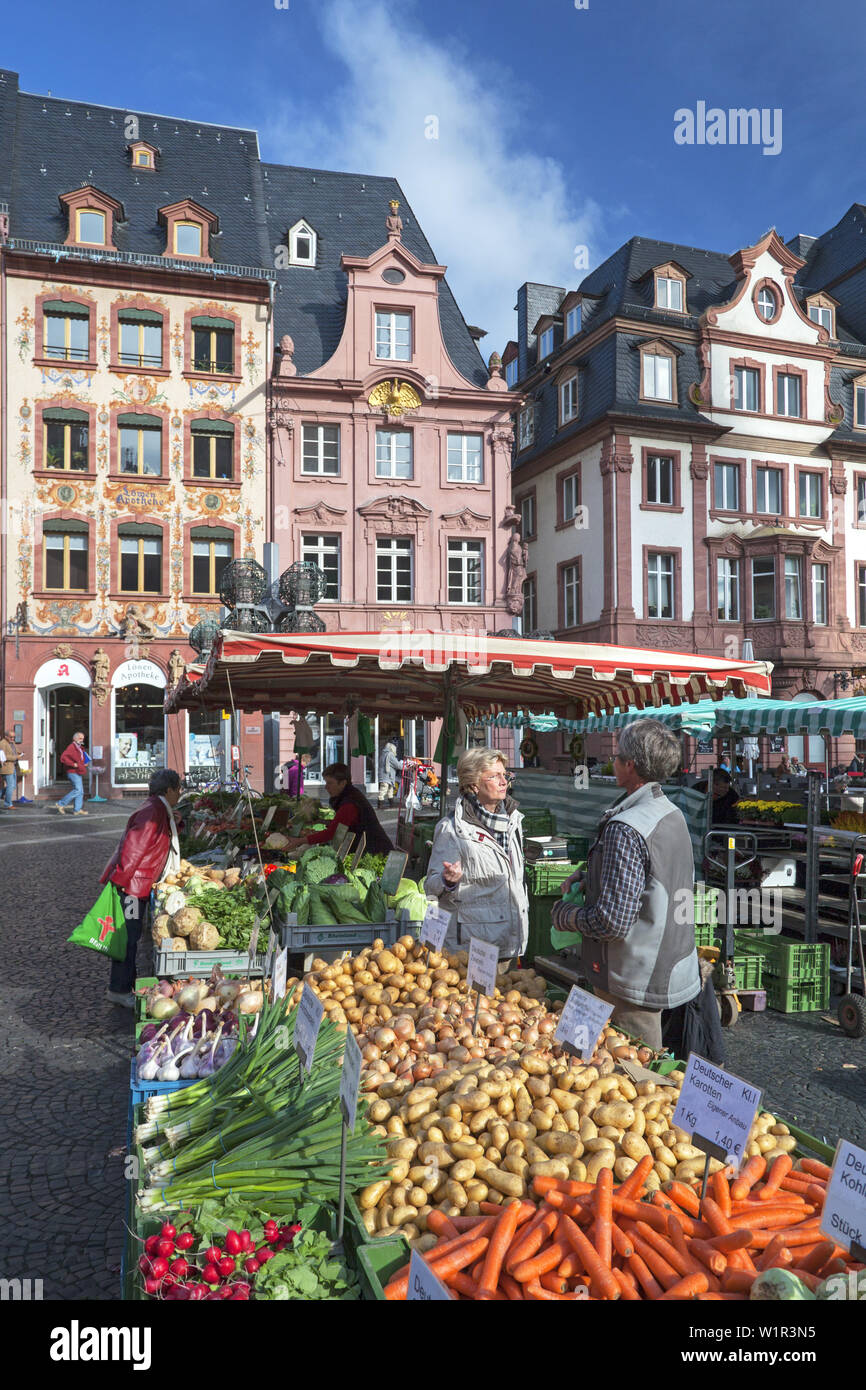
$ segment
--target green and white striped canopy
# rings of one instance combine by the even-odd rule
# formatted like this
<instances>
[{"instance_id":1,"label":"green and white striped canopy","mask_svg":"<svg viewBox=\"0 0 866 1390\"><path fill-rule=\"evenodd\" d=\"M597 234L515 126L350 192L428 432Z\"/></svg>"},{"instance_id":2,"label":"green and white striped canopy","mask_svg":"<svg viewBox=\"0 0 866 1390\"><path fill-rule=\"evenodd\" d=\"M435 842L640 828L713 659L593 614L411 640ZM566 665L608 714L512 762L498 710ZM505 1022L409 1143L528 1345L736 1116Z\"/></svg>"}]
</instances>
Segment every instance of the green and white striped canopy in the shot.
<instances>
[{"instance_id":1,"label":"green and white striped canopy","mask_svg":"<svg viewBox=\"0 0 866 1390\"><path fill-rule=\"evenodd\" d=\"M827 733L833 737L849 734L866 738L866 698L859 697L843 700L806 702L766 699L739 699L727 697L716 702L707 700L688 706L663 706L650 710L631 709L627 711L587 717L578 721L561 721L562 726L582 734L614 731L638 719L650 717L661 721L673 729L704 739L730 734L748 735L819 734Z\"/></svg>"}]
</instances>

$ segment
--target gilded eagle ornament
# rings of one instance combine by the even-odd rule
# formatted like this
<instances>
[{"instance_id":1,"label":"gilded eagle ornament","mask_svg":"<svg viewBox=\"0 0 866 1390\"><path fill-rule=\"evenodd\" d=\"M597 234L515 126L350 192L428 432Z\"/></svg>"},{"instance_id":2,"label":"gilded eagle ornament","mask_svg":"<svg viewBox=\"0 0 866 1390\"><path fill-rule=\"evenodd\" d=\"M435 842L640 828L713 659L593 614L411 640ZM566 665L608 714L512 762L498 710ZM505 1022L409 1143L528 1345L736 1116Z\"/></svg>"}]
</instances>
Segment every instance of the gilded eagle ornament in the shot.
<instances>
[{"instance_id":1,"label":"gilded eagle ornament","mask_svg":"<svg viewBox=\"0 0 866 1390\"><path fill-rule=\"evenodd\" d=\"M400 417L406 412L420 407L422 401L415 389L407 382L400 382L396 378L391 382L383 381L375 387L368 398L368 403L372 409L381 411L392 417Z\"/></svg>"}]
</instances>

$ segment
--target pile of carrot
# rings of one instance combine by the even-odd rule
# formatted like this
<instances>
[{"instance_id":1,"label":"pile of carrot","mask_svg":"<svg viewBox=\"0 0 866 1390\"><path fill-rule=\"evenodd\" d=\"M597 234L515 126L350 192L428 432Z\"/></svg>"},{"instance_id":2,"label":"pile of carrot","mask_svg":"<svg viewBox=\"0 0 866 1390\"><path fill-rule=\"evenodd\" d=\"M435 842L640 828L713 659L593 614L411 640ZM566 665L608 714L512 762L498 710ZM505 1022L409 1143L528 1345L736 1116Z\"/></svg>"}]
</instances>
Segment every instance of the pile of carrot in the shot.
<instances>
[{"instance_id":1,"label":"pile of carrot","mask_svg":"<svg viewBox=\"0 0 866 1390\"><path fill-rule=\"evenodd\" d=\"M627 1179L615 1188L611 1170L601 1169L596 1184L537 1176L532 1184L539 1202L514 1200L502 1206L482 1201L478 1217L448 1216L436 1209L427 1215L427 1229L438 1235L437 1245L424 1255L436 1275L459 1299L512 1301L645 1300L746 1300L757 1274L771 1268L786 1268L814 1291L823 1278L857 1268L841 1247L820 1233L818 1227L831 1169L816 1160L801 1159L797 1168L788 1154L775 1157L768 1170L764 1157L750 1157L736 1176L727 1168L712 1175L703 1203L696 1187L672 1180L648 1197L644 1184L653 1166L652 1156L644 1156ZM384 1291L387 1300L407 1299L409 1264L394 1273Z\"/></svg>"}]
</instances>

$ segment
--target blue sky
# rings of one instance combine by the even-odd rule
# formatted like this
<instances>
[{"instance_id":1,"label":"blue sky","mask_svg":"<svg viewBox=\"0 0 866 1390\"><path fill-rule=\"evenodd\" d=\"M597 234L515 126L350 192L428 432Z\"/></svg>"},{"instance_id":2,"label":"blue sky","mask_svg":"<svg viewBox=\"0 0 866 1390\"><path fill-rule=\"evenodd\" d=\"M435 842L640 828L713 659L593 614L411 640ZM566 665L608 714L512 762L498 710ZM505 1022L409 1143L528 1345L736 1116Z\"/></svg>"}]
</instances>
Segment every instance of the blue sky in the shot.
<instances>
[{"instance_id":1,"label":"blue sky","mask_svg":"<svg viewBox=\"0 0 866 1390\"><path fill-rule=\"evenodd\" d=\"M574 287L586 271L575 269L575 248L585 246L591 268L632 234L731 253L775 225L783 236L824 231L866 192L862 103L866 4L861 0L824 0L817 6L758 0L593 0L580 11L571 0L290 0L283 10L271 0L151 0L142 13L81 0L74 6L49 0L36 7L6 7L0 63L19 72L22 90L259 129L263 157L286 163L397 175L450 279L467 320L486 328L485 355L514 335L515 289L527 278ZM706 106L781 109L781 152L765 156L760 146L684 146L674 143L674 112Z\"/></svg>"}]
</instances>

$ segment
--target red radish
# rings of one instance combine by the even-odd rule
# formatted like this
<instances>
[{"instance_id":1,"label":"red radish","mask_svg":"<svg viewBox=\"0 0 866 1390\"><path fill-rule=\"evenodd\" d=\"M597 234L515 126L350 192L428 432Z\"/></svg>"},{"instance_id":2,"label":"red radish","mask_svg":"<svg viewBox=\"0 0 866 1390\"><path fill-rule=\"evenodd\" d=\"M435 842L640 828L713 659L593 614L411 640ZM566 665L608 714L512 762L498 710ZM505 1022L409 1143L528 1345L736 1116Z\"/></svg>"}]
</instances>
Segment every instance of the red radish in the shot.
<instances>
[{"instance_id":1,"label":"red radish","mask_svg":"<svg viewBox=\"0 0 866 1390\"><path fill-rule=\"evenodd\" d=\"M152 1261L148 1255L142 1255L138 1261L140 1271L146 1276L152 1274Z\"/></svg>"},{"instance_id":2,"label":"red radish","mask_svg":"<svg viewBox=\"0 0 866 1390\"><path fill-rule=\"evenodd\" d=\"M154 1296L158 1294L161 1286L161 1280L151 1277L147 1277L145 1280L145 1290L148 1295Z\"/></svg>"},{"instance_id":3,"label":"red radish","mask_svg":"<svg viewBox=\"0 0 866 1390\"><path fill-rule=\"evenodd\" d=\"M249 1295L252 1291L252 1285L246 1281L242 1280L237 1280L226 1286L231 1288L233 1292L240 1292Z\"/></svg>"},{"instance_id":4,"label":"red radish","mask_svg":"<svg viewBox=\"0 0 866 1390\"><path fill-rule=\"evenodd\" d=\"M178 1278L185 1279L188 1275L190 1267L188 1261L182 1257L177 1257L170 1263L170 1273Z\"/></svg>"},{"instance_id":5,"label":"red radish","mask_svg":"<svg viewBox=\"0 0 866 1390\"><path fill-rule=\"evenodd\" d=\"M265 1248L257 1250L255 1258L257 1259L260 1265L265 1263L274 1258L274 1251Z\"/></svg>"},{"instance_id":6,"label":"red radish","mask_svg":"<svg viewBox=\"0 0 866 1390\"><path fill-rule=\"evenodd\" d=\"M283 1250L289 1242L285 1239L281 1237L272 1246L273 1253L279 1253Z\"/></svg>"},{"instance_id":7,"label":"red radish","mask_svg":"<svg viewBox=\"0 0 866 1390\"><path fill-rule=\"evenodd\" d=\"M226 1278L236 1271L236 1260L230 1255L225 1255L218 1263L217 1267L221 1275Z\"/></svg>"},{"instance_id":8,"label":"red radish","mask_svg":"<svg viewBox=\"0 0 866 1390\"><path fill-rule=\"evenodd\" d=\"M230 1284L223 1284L218 1291L218 1297L224 1301L232 1297L232 1289Z\"/></svg>"},{"instance_id":9,"label":"red radish","mask_svg":"<svg viewBox=\"0 0 866 1390\"><path fill-rule=\"evenodd\" d=\"M253 1256L244 1261L243 1268L248 1274L253 1275L258 1271L261 1266L261 1262Z\"/></svg>"},{"instance_id":10,"label":"red radish","mask_svg":"<svg viewBox=\"0 0 866 1390\"><path fill-rule=\"evenodd\" d=\"M237 1255L242 1250L242 1243L239 1234L234 1230L229 1229L226 1235L225 1246L227 1254L231 1256Z\"/></svg>"},{"instance_id":11,"label":"red radish","mask_svg":"<svg viewBox=\"0 0 866 1390\"><path fill-rule=\"evenodd\" d=\"M230 1301L249 1301L249 1295L242 1293L233 1293Z\"/></svg>"},{"instance_id":12,"label":"red radish","mask_svg":"<svg viewBox=\"0 0 866 1390\"><path fill-rule=\"evenodd\" d=\"M184 1232L176 1238L175 1244L177 1249L183 1251L188 1250L195 1242L195 1237L193 1233L189 1232Z\"/></svg>"},{"instance_id":13,"label":"red radish","mask_svg":"<svg viewBox=\"0 0 866 1390\"><path fill-rule=\"evenodd\" d=\"M220 1282L220 1272L214 1263L207 1263L201 1275L206 1284L215 1285Z\"/></svg>"},{"instance_id":14,"label":"red radish","mask_svg":"<svg viewBox=\"0 0 866 1390\"><path fill-rule=\"evenodd\" d=\"M275 1236L278 1232L278 1226L275 1220L271 1219L264 1224L264 1233L266 1237Z\"/></svg>"},{"instance_id":15,"label":"red radish","mask_svg":"<svg viewBox=\"0 0 866 1390\"><path fill-rule=\"evenodd\" d=\"M175 1244L174 1239L164 1238L158 1242L157 1253L162 1258L168 1259L174 1254Z\"/></svg>"},{"instance_id":16,"label":"red radish","mask_svg":"<svg viewBox=\"0 0 866 1390\"><path fill-rule=\"evenodd\" d=\"M151 1272L153 1277L161 1280L165 1277L169 1270L168 1261L164 1258L160 1257L152 1261Z\"/></svg>"},{"instance_id":17,"label":"red radish","mask_svg":"<svg viewBox=\"0 0 866 1390\"><path fill-rule=\"evenodd\" d=\"M174 1239L177 1233L175 1228L171 1223L167 1222L162 1226L160 1234L163 1238Z\"/></svg>"},{"instance_id":18,"label":"red radish","mask_svg":"<svg viewBox=\"0 0 866 1390\"><path fill-rule=\"evenodd\" d=\"M253 1243L251 1233L248 1229L245 1229L240 1232L241 1248L243 1252L251 1251L253 1248Z\"/></svg>"},{"instance_id":19,"label":"red radish","mask_svg":"<svg viewBox=\"0 0 866 1390\"><path fill-rule=\"evenodd\" d=\"M216 1265L224 1253L219 1247L212 1245L205 1250L204 1255L205 1260L210 1263Z\"/></svg>"},{"instance_id":20,"label":"red radish","mask_svg":"<svg viewBox=\"0 0 866 1390\"><path fill-rule=\"evenodd\" d=\"M165 1292L172 1288L177 1284L177 1276L169 1270L161 1280L161 1287Z\"/></svg>"},{"instance_id":21,"label":"red radish","mask_svg":"<svg viewBox=\"0 0 866 1390\"><path fill-rule=\"evenodd\" d=\"M202 1301L206 1296L206 1290L204 1286L200 1284L192 1287L188 1292L188 1301Z\"/></svg>"},{"instance_id":22,"label":"red radish","mask_svg":"<svg viewBox=\"0 0 866 1390\"><path fill-rule=\"evenodd\" d=\"M151 1235L145 1242L144 1248L147 1255L150 1256L157 1254L157 1247L159 1243L160 1237L156 1235Z\"/></svg>"}]
</instances>

